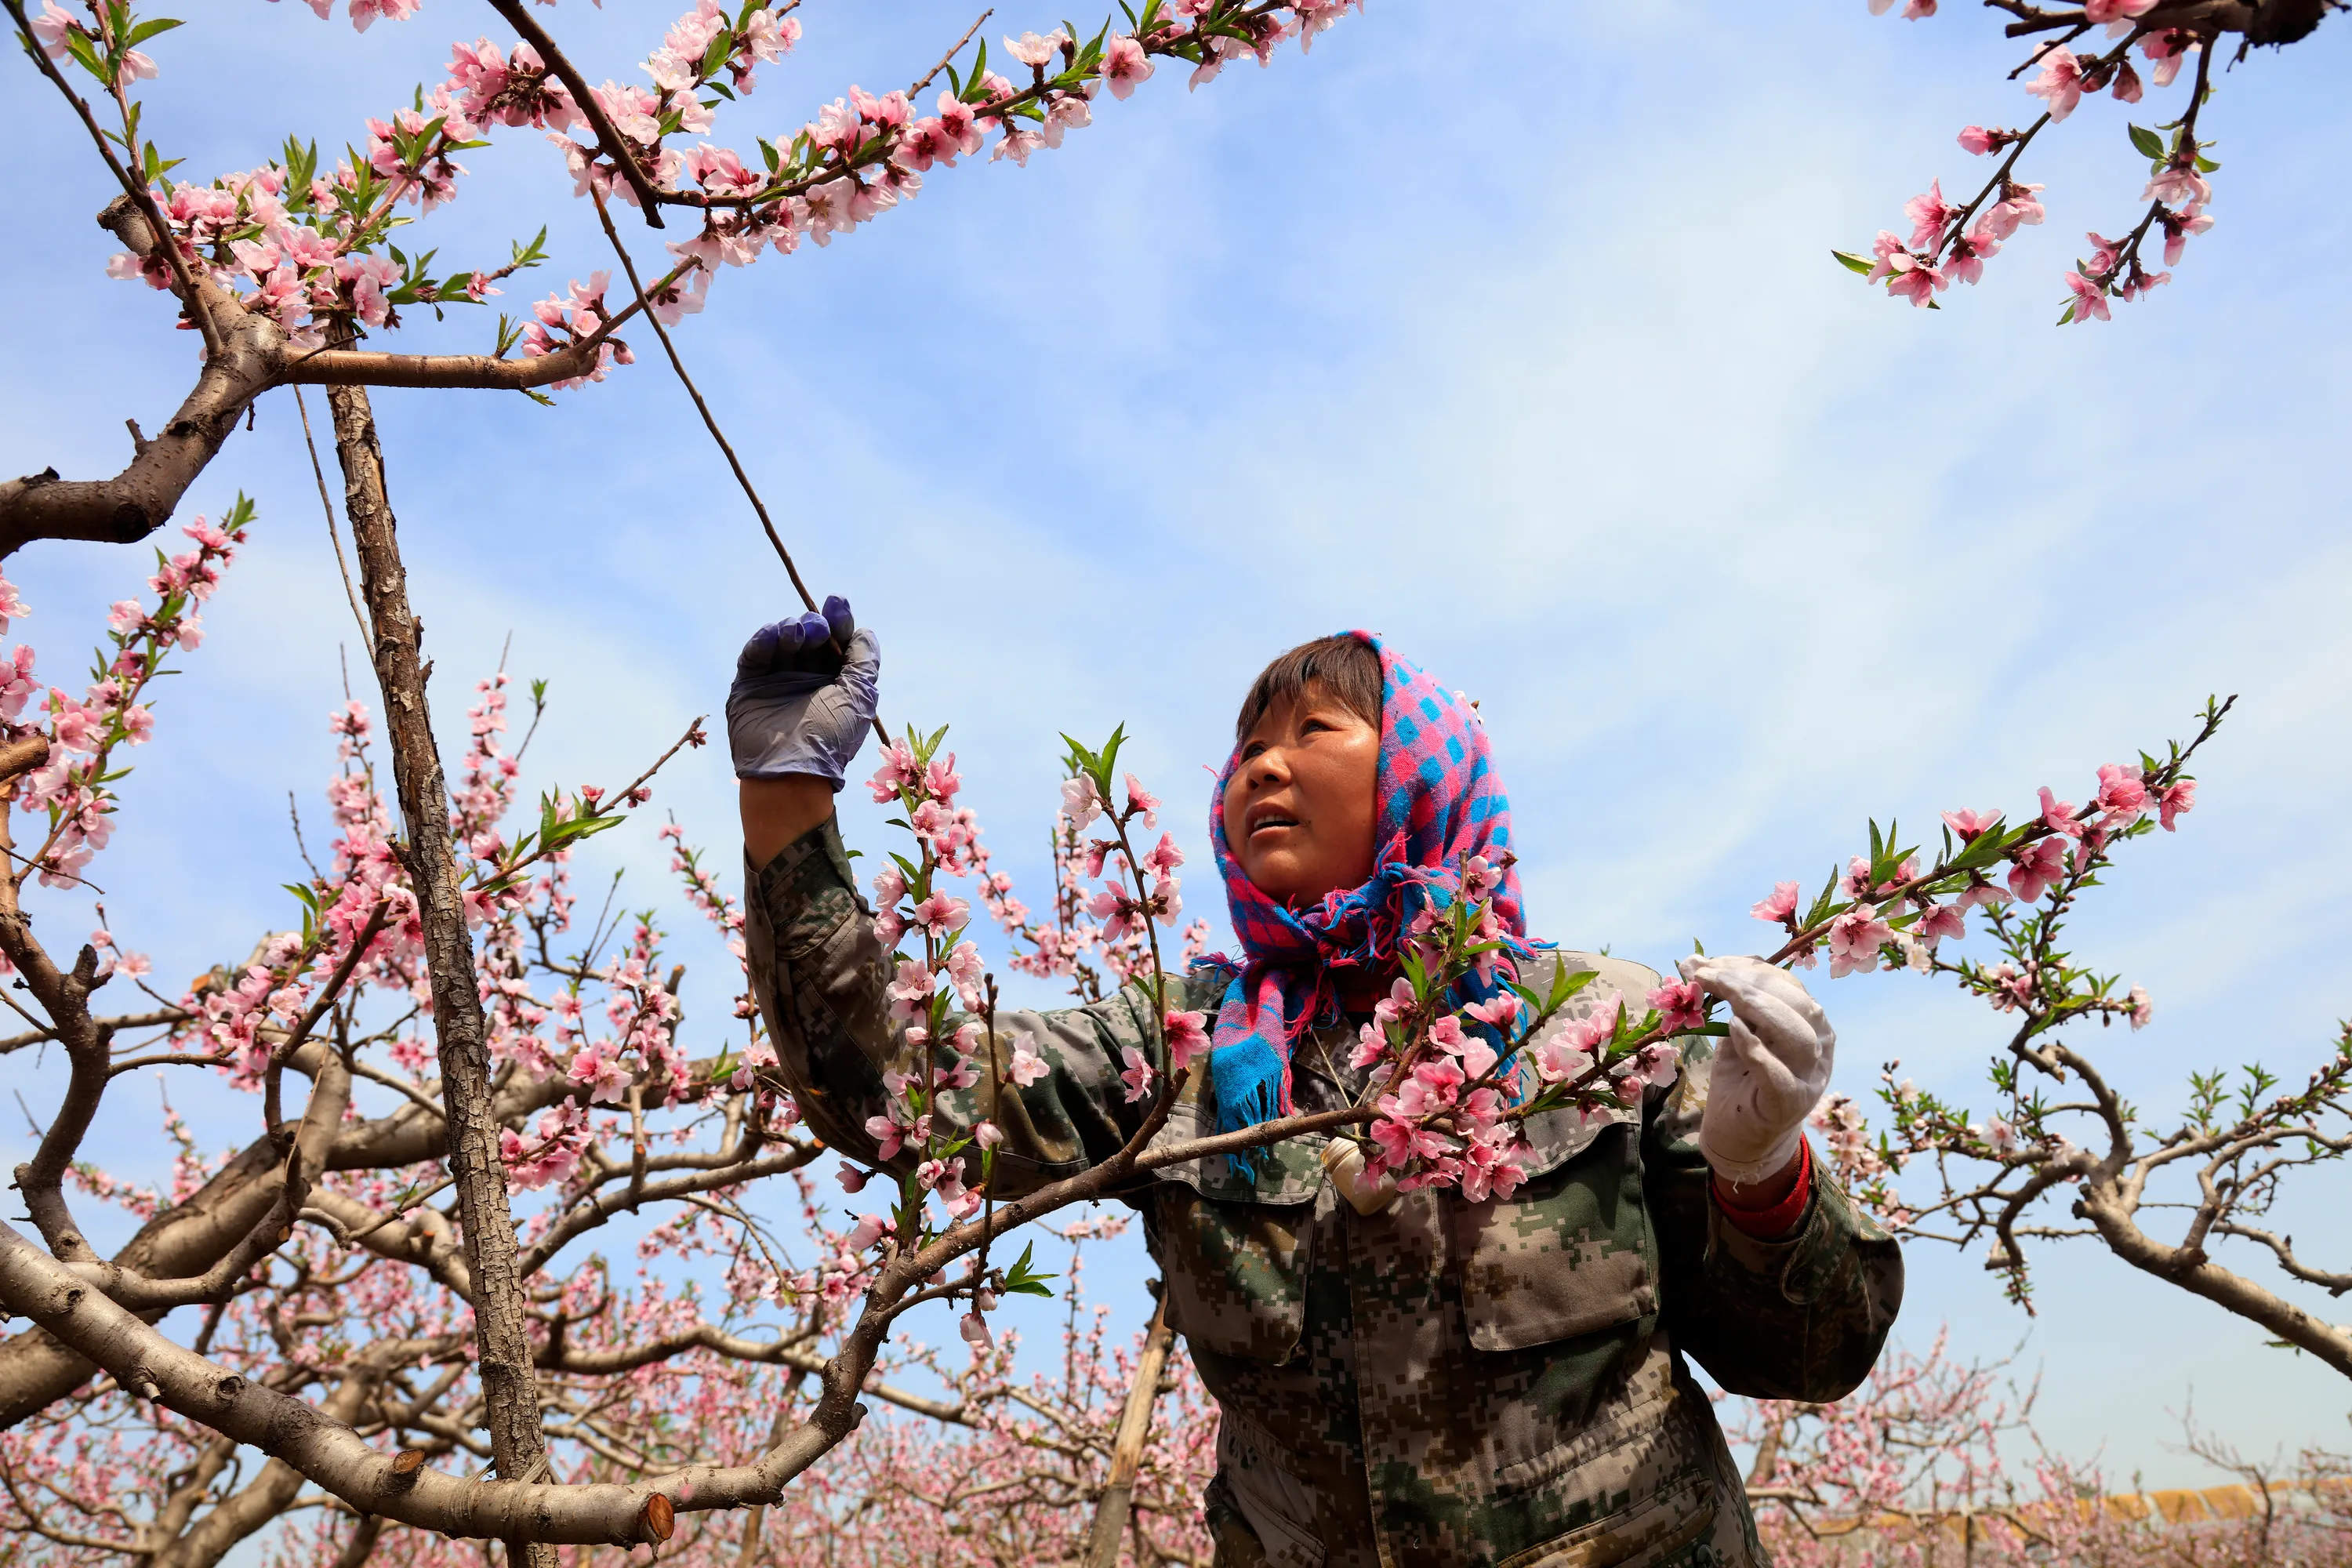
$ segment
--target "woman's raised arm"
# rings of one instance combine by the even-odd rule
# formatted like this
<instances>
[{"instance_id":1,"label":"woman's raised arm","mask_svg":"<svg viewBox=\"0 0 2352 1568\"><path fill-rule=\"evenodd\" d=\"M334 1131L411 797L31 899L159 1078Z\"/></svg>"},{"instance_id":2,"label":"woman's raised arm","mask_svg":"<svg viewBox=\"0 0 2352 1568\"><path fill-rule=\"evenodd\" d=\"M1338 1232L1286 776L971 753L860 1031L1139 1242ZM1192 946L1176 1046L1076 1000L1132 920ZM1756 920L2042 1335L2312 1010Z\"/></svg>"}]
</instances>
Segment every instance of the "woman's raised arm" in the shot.
<instances>
[{"instance_id":1,"label":"woman's raised arm","mask_svg":"<svg viewBox=\"0 0 2352 1568\"><path fill-rule=\"evenodd\" d=\"M1074 1173L1117 1150L1141 1123L1151 1097L1130 1099L1122 1076L1139 1054L1156 1079L1168 1066L1150 997L1137 985L1086 1008L1003 1011L988 1020L952 1015L940 1040L909 1039L907 1021L892 1015L896 957L876 934L874 914L860 895L833 812L834 796L872 724L878 695L879 647L872 631L855 628L845 601L831 597L824 611L764 627L746 644L728 701L729 737L739 778L746 849L746 964L783 1075L814 1132L855 1161L902 1169L919 1158L919 1139L904 1145L892 1130L890 1074L920 1083L928 1068L937 1090L932 1113L961 1128L990 1121L1003 1136L993 1153L1000 1197ZM960 1056L973 1064L973 1081L957 1082ZM1171 981L1171 1002L1184 995L1192 986ZM961 1053L947 1041L969 1024Z\"/></svg>"}]
</instances>

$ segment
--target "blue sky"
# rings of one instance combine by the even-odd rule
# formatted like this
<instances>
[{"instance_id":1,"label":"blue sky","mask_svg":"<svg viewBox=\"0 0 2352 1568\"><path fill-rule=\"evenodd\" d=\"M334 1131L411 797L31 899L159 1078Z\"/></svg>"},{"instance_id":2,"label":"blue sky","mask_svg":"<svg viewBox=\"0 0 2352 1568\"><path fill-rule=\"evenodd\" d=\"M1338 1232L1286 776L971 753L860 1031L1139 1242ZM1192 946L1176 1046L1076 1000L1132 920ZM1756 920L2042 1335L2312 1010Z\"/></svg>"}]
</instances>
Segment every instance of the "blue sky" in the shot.
<instances>
[{"instance_id":1,"label":"blue sky","mask_svg":"<svg viewBox=\"0 0 2352 1568\"><path fill-rule=\"evenodd\" d=\"M2152 1028L2100 1042L2130 1095L2161 1116L2189 1068L2249 1058L2305 1071L2344 1014L2351 652L2342 370L2352 309L2312 277L2347 241L2346 28L2224 75L2205 124L2220 141L2215 226L2153 299L2105 324L2053 330L2083 230L2126 225L2144 174L2115 104L2089 102L2032 160L2052 215L1931 314L1874 297L1825 254L1865 245L1932 176L1973 190L1956 128L2032 119L1994 25L1965 12L1914 25L1836 7L1377 4L1318 43L1191 94L1170 71L1028 167L965 165L866 231L723 278L679 342L814 584L848 593L885 639L885 718L952 725L974 805L1024 891L1038 892L1061 730L1094 738L1126 721L1139 771L1174 800L1199 910L1218 915L1197 808L1248 676L1284 646L1344 626L1373 626L1483 703L1517 805L1533 924L1546 935L1650 961L1758 944L1746 908L1779 877L1817 878L1878 819L2081 794L2095 765L2180 733L2209 690L2242 694L2183 832L2140 846L2079 922L2077 950L2155 993ZM619 781L722 699L735 646L791 598L754 521L645 334L637 367L546 410L508 395L376 395L445 743L509 633L514 672L554 683L529 782ZM250 491L262 519L130 781L115 844L95 868L120 931L176 983L288 921L288 790L317 821L348 622L289 395L275 392L189 497L192 512ZM1916 1246L1902 1334L2040 1367L2045 1433L2158 1483L2203 1473L2167 1446L2183 1407L2250 1448L2345 1439L2346 1386L2252 1329L2076 1243L2042 1250L2041 1319L2008 1309L1974 1262ZM19 61L17 244L0 255L0 465L90 476L120 467L126 415L155 426L184 393L193 357L154 295L103 278L102 172ZM148 124L193 172L250 167L293 129L332 147L425 79L483 18L449 2L369 33L244 0L159 41ZM467 156L478 175L416 237L468 264L549 224L553 264L510 285L509 310L609 261L550 149L526 134ZM806 8L809 37L721 134L786 132L849 84L908 80L971 19L952 5ZM1911 976L1815 982L1842 1032L1839 1088L1867 1093L1880 1063L1965 1094L2001 1033L1990 1014ZM54 679L145 572L135 552L42 544L9 563ZM669 12L621 1L551 21L593 78L628 77ZM718 748L674 763L656 800L731 859L731 782ZM625 864L641 899L664 866L648 828L596 840L582 879ZM2340 1172L2306 1184L2281 1218L2310 1237L2348 1193ZM672 917L704 1015L719 1002L722 953ZM108 1155L131 1170L152 1157L152 1120L128 1106L107 1124ZM484 345L478 314L405 332L403 347ZM1091 1271L1114 1310L1141 1320L1137 1267ZM879 849L887 830L853 801L852 840ZM16 1059L10 1074L37 1108L54 1080ZM251 1116L189 1079L181 1102ZM1055 20L1012 7L991 33Z\"/></svg>"}]
</instances>

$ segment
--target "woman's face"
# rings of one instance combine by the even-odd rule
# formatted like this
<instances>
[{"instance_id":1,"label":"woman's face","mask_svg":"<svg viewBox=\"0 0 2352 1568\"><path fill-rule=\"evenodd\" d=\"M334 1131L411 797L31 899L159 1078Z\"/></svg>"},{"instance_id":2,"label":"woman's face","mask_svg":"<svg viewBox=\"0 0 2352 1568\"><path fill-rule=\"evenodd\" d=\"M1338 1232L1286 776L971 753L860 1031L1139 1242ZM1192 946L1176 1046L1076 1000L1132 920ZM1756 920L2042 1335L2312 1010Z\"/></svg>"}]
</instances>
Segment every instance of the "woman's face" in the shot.
<instances>
[{"instance_id":1,"label":"woman's face","mask_svg":"<svg viewBox=\"0 0 2352 1568\"><path fill-rule=\"evenodd\" d=\"M1243 742L1240 761L1226 784L1222 810L1228 848L1252 883L1272 899L1295 908L1310 908L1328 893L1361 885L1371 874L1381 731L1321 689L1310 686L1297 701L1276 701Z\"/></svg>"}]
</instances>

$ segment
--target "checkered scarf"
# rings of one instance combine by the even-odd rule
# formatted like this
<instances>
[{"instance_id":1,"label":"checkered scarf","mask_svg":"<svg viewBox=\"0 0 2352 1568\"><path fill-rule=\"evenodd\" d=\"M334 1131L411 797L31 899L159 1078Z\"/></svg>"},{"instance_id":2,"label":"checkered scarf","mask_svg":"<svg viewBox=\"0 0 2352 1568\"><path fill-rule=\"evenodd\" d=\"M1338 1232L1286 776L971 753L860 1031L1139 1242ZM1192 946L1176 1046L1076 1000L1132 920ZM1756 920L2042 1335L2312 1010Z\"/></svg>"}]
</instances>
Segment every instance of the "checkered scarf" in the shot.
<instances>
[{"instance_id":1,"label":"checkered scarf","mask_svg":"<svg viewBox=\"0 0 2352 1568\"><path fill-rule=\"evenodd\" d=\"M1291 1056L1295 1040L1319 1023L1339 1021L1338 984L1357 974L1378 978L1393 966L1401 938L1422 909L1449 904L1465 862L1475 855L1495 860L1511 845L1509 801L1493 768L1485 728L1468 704L1366 631L1351 632L1381 657L1384 679L1374 841L1381 846L1371 878L1356 889L1334 891L1310 910L1295 910L1276 903L1250 881L1228 848L1223 818L1224 788L1242 759L1239 744L1215 783L1210 836L1242 958L1221 1003L1208 1059L1218 1131L1232 1131L1292 1112ZM1508 871L1494 900L1494 916L1517 939L1526 934L1517 873ZM1472 978L1465 1002L1479 1000L1495 989Z\"/></svg>"}]
</instances>

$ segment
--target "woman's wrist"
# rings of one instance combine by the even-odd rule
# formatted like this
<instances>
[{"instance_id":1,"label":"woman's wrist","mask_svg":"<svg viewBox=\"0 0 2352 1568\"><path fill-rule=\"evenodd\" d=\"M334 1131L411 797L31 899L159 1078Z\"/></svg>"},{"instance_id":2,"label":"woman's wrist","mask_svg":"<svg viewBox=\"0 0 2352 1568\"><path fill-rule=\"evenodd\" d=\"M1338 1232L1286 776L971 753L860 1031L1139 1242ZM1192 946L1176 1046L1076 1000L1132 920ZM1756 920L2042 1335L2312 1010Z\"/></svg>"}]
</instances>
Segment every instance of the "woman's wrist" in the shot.
<instances>
[{"instance_id":1,"label":"woman's wrist","mask_svg":"<svg viewBox=\"0 0 2352 1568\"><path fill-rule=\"evenodd\" d=\"M740 808L747 858L754 868L764 866L785 847L834 816L835 794L832 784L822 777L798 774L774 778L746 778L739 780Z\"/></svg>"},{"instance_id":2,"label":"woman's wrist","mask_svg":"<svg viewBox=\"0 0 2352 1568\"><path fill-rule=\"evenodd\" d=\"M1800 1137L1796 1152L1781 1170L1756 1183L1734 1184L1717 1174L1710 1179L1716 1201L1734 1226L1751 1236L1778 1237L1793 1228L1802 1215L1810 1194L1811 1158L1809 1142Z\"/></svg>"}]
</instances>

